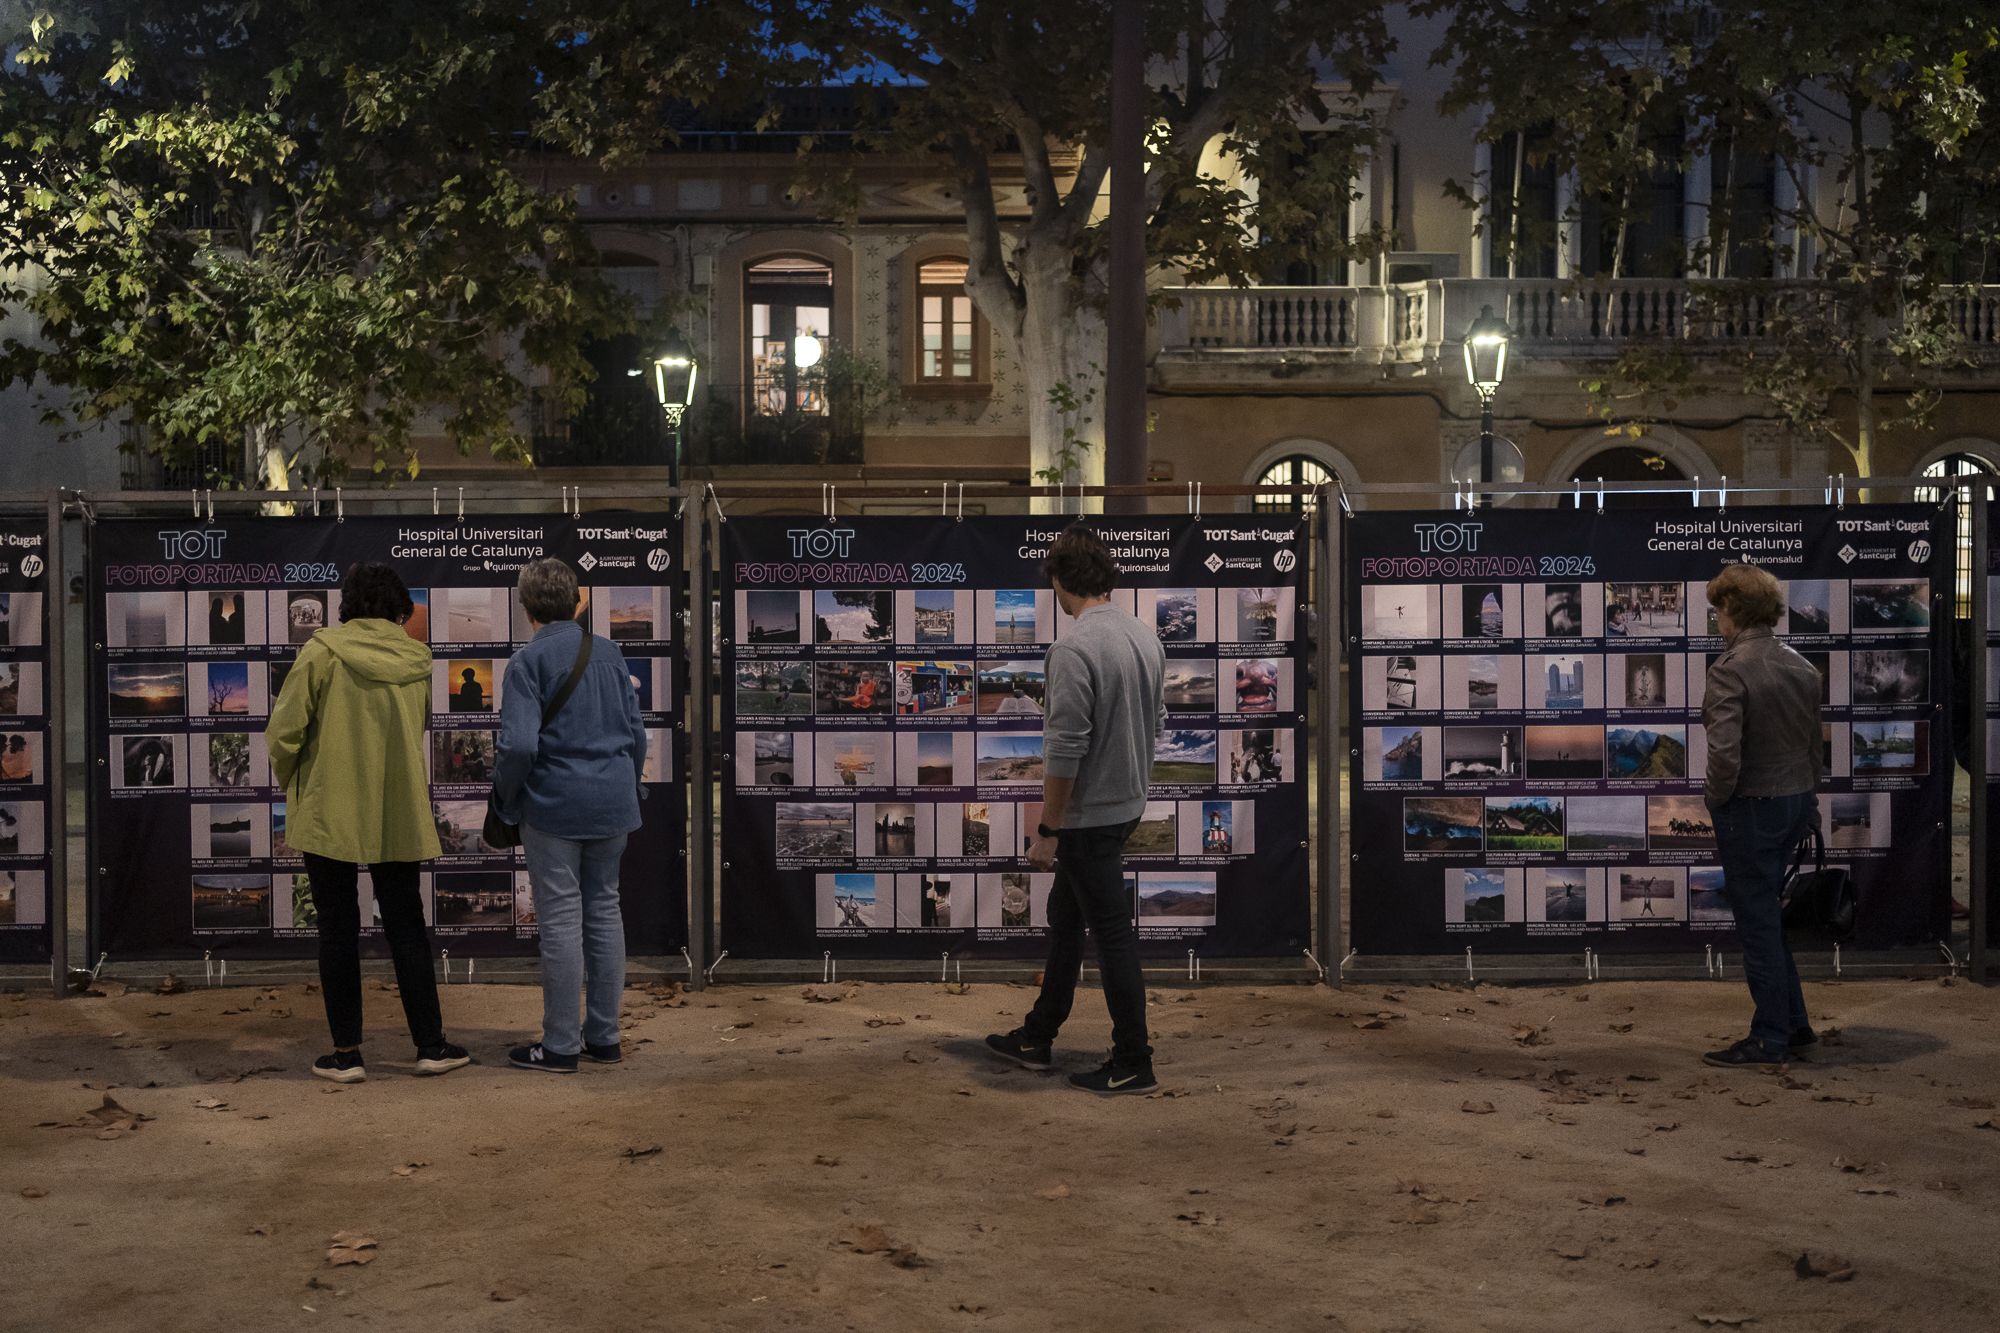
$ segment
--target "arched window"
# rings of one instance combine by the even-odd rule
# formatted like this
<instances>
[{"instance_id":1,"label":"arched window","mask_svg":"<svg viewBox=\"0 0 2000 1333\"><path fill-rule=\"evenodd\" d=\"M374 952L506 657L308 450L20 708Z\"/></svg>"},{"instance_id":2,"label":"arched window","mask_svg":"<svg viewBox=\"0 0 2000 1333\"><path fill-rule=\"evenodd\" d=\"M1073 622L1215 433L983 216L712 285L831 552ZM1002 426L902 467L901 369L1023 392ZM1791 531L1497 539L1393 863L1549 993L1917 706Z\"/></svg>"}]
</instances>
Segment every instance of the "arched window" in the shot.
<instances>
[{"instance_id":1,"label":"arched window","mask_svg":"<svg viewBox=\"0 0 2000 1333\"><path fill-rule=\"evenodd\" d=\"M1970 505L1960 504L1955 513L1955 617L1968 620L1972 613L1972 511ZM1955 478L1995 473L1994 465L1986 459L1971 453L1958 452L1945 455L1924 467L1921 475L1926 477ZM1917 500L1940 504L1946 499L1947 487L1933 489L1919 488L1914 495ZM1988 486L1984 498L1990 500L1994 494L1994 487Z\"/></svg>"},{"instance_id":2,"label":"arched window","mask_svg":"<svg viewBox=\"0 0 2000 1333\"><path fill-rule=\"evenodd\" d=\"M820 361L831 333L834 298L833 271L826 262L815 258L788 257L763 260L748 266L745 275L745 298L749 316L746 354L752 415L777 417L824 416L829 408L820 378L809 373Z\"/></svg>"},{"instance_id":3,"label":"arched window","mask_svg":"<svg viewBox=\"0 0 2000 1333\"><path fill-rule=\"evenodd\" d=\"M1663 453L1636 446L1616 446L1599 451L1587 458L1575 469L1567 480L1580 483L1587 489L1597 481L1661 481L1686 480L1687 474ZM1603 497L1606 508L1636 508L1658 504L1657 497L1642 493L1608 493Z\"/></svg>"},{"instance_id":4,"label":"arched window","mask_svg":"<svg viewBox=\"0 0 2000 1333\"><path fill-rule=\"evenodd\" d=\"M1307 454L1294 454L1277 459L1260 474L1256 484L1260 486L1319 486L1331 483L1334 478L1332 472L1319 460ZM1254 511L1269 513L1300 513L1306 506L1306 496L1276 491L1257 495L1254 502Z\"/></svg>"}]
</instances>

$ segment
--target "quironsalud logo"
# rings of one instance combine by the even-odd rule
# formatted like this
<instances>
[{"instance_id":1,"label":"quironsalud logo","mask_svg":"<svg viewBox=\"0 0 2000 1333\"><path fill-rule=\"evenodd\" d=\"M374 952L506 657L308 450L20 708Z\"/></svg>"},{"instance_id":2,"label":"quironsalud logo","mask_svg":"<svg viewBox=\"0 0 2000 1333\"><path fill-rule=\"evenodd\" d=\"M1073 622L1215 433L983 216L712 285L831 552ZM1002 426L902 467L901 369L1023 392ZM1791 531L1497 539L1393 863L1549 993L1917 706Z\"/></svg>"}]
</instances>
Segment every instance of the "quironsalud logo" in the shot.
<instances>
[{"instance_id":1,"label":"quironsalud logo","mask_svg":"<svg viewBox=\"0 0 2000 1333\"><path fill-rule=\"evenodd\" d=\"M1280 573L1289 573L1296 567L1297 561L1296 553L1291 548L1284 548L1274 553L1272 562L1274 569Z\"/></svg>"},{"instance_id":2,"label":"quironsalud logo","mask_svg":"<svg viewBox=\"0 0 2000 1333\"><path fill-rule=\"evenodd\" d=\"M1216 573L1223 567L1224 561L1218 554L1210 553L1204 564L1210 573Z\"/></svg>"},{"instance_id":3,"label":"quironsalud logo","mask_svg":"<svg viewBox=\"0 0 2000 1333\"><path fill-rule=\"evenodd\" d=\"M1912 542L1908 549L1908 557L1912 562L1920 565L1928 563L1931 553L1931 545L1927 540L1919 539Z\"/></svg>"},{"instance_id":4,"label":"quironsalud logo","mask_svg":"<svg viewBox=\"0 0 2000 1333\"><path fill-rule=\"evenodd\" d=\"M598 562L595 556L587 551L578 558L578 564L586 571L592 570Z\"/></svg>"},{"instance_id":5,"label":"quironsalud logo","mask_svg":"<svg viewBox=\"0 0 2000 1333\"><path fill-rule=\"evenodd\" d=\"M1845 563L1852 563L1858 556L1856 549L1850 544L1845 544L1836 554Z\"/></svg>"},{"instance_id":6,"label":"quironsalud logo","mask_svg":"<svg viewBox=\"0 0 2000 1333\"><path fill-rule=\"evenodd\" d=\"M665 571L670 566L670 552L664 548L657 547L650 550L646 558L646 563L649 570L656 573Z\"/></svg>"},{"instance_id":7,"label":"quironsalud logo","mask_svg":"<svg viewBox=\"0 0 2000 1333\"><path fill-rule=\"evenodd\" d=\"M44 565L43 558L36 554L27 554L21 562L21 573L24 577L31 578L39 577L43 573Z\"/></svg>"}]
</instances>

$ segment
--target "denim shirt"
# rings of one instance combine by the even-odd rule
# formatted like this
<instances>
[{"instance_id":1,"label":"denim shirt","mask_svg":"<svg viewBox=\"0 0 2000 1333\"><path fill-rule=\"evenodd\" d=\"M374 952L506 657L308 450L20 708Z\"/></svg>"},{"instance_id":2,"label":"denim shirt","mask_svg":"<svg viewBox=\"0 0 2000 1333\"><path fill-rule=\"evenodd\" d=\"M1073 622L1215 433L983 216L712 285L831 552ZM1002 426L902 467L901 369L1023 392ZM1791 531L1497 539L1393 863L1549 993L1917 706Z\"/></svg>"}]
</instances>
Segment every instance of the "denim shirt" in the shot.
<instances>
[{"instance_id":1,"label":"denim shirt","mask_svg":"<svg viewBox=\"0 0 2000 1333\"><path fill-rule=\"evenodd\" d=\"M504 680L494 786L502 818L531 825L542 834L584 841L627 833L640 826L639 803L647 740L628 666L616 644L595 636L590 661L567 702L545 730L540 723L545 705L566 680L580 649L581 624L570 621L544 626L508 663Z\"/></svg>"}]
</instances>

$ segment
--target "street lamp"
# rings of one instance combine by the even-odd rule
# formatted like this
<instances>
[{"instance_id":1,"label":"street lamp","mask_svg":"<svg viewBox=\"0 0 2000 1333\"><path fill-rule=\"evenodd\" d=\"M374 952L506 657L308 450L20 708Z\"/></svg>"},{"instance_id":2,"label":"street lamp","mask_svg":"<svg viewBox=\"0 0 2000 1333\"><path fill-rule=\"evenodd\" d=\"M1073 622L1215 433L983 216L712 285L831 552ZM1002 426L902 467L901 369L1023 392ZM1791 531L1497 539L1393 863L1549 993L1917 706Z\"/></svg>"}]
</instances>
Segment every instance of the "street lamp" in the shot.
<instances>
[{"instance_id":1,"label":"street lamp","mask_svg":"<svg viewBox=\"0 0 2000 1333\"><path fill-rule=\"evenodd\" d=\"M674 434L670 465L670 486L679 488L682 445L682 424L686 409L692 404L698 375L698 367L691 351L676 340L653 364L656 394L667 423Z\"/></svg>"},{"instance_id":2,"label":"street lamp","mask_svg":"<svg viewBox=\"0 0 2000 1333\"><path fill-rule=\"evenodd\" d=\"M1481 409L1479 480L1483 483L1493 481L1493 399L1503 379L1511 334L1507 323L1493 314L1490 305L1483 305L1480 313L1467 329L1462 343L1467 379L1480 397Z\"/></svg>"}]
</instances>

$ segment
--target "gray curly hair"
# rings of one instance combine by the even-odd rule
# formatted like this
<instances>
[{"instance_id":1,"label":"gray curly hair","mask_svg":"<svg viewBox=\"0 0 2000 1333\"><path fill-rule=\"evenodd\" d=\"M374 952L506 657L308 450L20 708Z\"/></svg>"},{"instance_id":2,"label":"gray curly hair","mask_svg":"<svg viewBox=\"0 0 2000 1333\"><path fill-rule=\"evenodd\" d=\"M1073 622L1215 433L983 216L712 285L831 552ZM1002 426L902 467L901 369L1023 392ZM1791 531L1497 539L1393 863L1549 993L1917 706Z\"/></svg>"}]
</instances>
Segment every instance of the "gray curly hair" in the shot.
<instances>
[{"instance_id":1,"label":"gray curly hair","mask_svg":"<svg viewBox=\"0 0 2000 1333\"><path fill-rule=\"evenodd\" d=\"M518 592L523 609L535 621L542 624L552 624L574 618L578 602L578 582L574 570L561 559L551 557L533 561L522 568L518 581Z\"/></svg>"}]
</instances>

